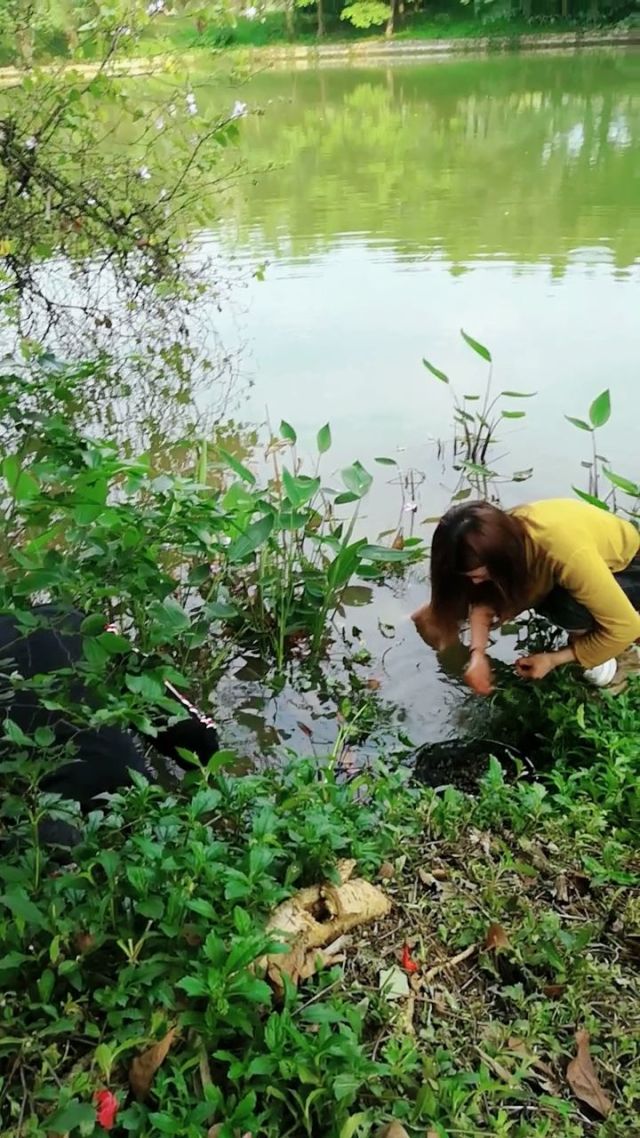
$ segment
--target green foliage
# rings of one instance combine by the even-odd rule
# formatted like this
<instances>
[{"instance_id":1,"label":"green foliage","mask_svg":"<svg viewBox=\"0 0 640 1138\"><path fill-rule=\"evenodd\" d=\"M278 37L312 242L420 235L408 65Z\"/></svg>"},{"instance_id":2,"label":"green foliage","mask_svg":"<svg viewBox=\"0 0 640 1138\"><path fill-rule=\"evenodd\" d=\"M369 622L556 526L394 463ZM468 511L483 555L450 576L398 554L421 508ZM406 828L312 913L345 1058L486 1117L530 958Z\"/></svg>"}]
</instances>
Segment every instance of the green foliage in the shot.
<instances>
[{"instance_id":1,"label":"green foliage","mask_svg":"<svg viewBox=\"0 0 640 1138\"><path fill-rule=\"evenodd\" d=\"M381 0L357 0L343 8L340 14L340 19L351 23L355 28L366 29L384 24L388 21L392 10L389 5L381 2Z\"/></svg>"},{"instance_id":2,"label":"green foliage","mask_svg":"<svg viewBox=\"0 0 640 1138\"><path fill-rule=\"evenodd\" d=\"M524 418L527 413L519 408L503 406L503 400L520 400L533 397L535 393L506 390L493 394L492 388L493 370L492 356L488 348L461 329L460 333L466 345L490 367L484 389L459 396L448 375L426 359L422 361L424 366L436 379L449 387L453 403L455 431L453 443L453 469L461 472L460 487L454 495L454 501L465 499L474 491L488 498L489 487L500 480L499 475L489 465L492 449L499 438L498 433L501 422ZM532 475L532 470L521 470L513 473L509 480L516 482L526 481Z\"/></svg>"},{"instance_id":3,"label":"green foliage","mask_svg":"<svg viewBox=\"0 0 640 1138\"><path fill-rule=\"evenodd\" d=\"M274 463L274 478L262 480L226 446L202 445L195 465L197 478L155 472L148 458L124 458L110 441L77 432L64 410L88 374L59 366L51 383L45 370L32 379L7 374L1 382L0 406L11 451L3 461L5 562L4 592L29 597L44 588L57 599L98 611L106 608L135 629L143 651L169 645L174 654L197 651L215 627L220 645L218 662L239 643L250 642L282 669L294 643L316 656L326 648L330 622L353 575L382 578L386 566L421 556L421 544L400 552L354 537L359 505L371 487L372 477L358 461L341 471L345 492L324 486L319 476L303 474L297 462L290 470L282 461L296 432L285 423L285 438L269 440L267 455ZM326 424L318 434L319 457L331 447L330 428ZM340 518L340 505L354 505L350 517ZM79 562L84 569L80 578L73 570Z\"/></svg>"}]
</instances>

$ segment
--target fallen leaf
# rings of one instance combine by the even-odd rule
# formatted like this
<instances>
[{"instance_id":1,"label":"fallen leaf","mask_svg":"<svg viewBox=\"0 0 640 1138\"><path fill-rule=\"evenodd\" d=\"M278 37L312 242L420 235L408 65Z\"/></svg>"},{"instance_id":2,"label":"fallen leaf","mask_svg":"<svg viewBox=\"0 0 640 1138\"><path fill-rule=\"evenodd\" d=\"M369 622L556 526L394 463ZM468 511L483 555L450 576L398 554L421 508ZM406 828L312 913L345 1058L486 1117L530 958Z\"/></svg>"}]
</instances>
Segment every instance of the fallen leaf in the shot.
<instances>
[{"instance_id":1,"label":"fallen leaf","mask_svg":"<svg viewBox=\"0 0 640 1138\"><path fill-rule=\"evenodd\" d=\"M416 961L413 960L409 946L405 943L402 950L401 957L401 966L407 973L414 973L419 970L419 966Z\"/></svg>"},{"instance_id":2,"label":"fallen leaf","mask_svg":"<svg viewBox=\"0 0 640 1138\"><path fill-rule=\"evenodd\" d=\"M382 994L387 1000L392 1001L400 1000L411 995L410 991L409 982L405 973L396 965L392 965L391 967L380 971L379 978L379 986Z\"/></svg>"},{"instance_id":3,"label":"fallen leaf","mask_svg":"<svg viewBox=\"0 0 640 1138\"><path fill-rule=\"evenodd\" d=\"M553 999L561 998L566 990L566 984L551 984L543 986L542 990L543 994L548 998Z\"/></svg>"},{"instance_id":4,"label":"fallen leaf","mask_svg":"<svg viewBox=\"0 0 640 1138\"><path fill-rule=\"evenodd\" d=\"M381 681L377 678L373 677L369 677L366 682L367 689L374 691L379 690L381 686Z\"/></svg>"},{"instance_id":5,"label":"fallen leaf","mask_svg":"<svg viewBox=\"0 0 640 1138\"><path fill-rule=\"evenodd\" d=\"M489 925L485 941L485 948L488 950L496 951L510 947L509 939L503 927L496 923Z\"/></svg>"},{"instance_id":6,"label":"fallen leaf","mask_svg":"<svg viewBox=\"0 0 640 1138\"><path fill-rule=\"evenodd\" d=\"M613 1109L613 1104L601 1087L589 1052L589 1033L585 1030L579 1030L576 1034L577 1055L568 1065L566 1075L570 1088L578 1099L592 1108L597 1113L606 1119Z\"/></svg>"},{"instance_id":7,"label":"fallen leaf","mask_svg":"<svg viewBox=\"0 0 640 1138\"><path fill-rule=\"evenodd\" d=\"M391 548L395 550L404 550L404 537L402 532L398 531L392 543Z\"/></svg>"},{"instance_id":8,"label":"fallen leaf","mask_svg":"<svg viewBox=\"0 0 640 1138\"><path fill-rule=\"evenodd\" d=\"M377 1138L410 1138L405 1128L398 1121L393 1121L378 1132Z\"/></svg>"},{"instance_id":9,"label":"fallen leaf","mask_svg":"<svg viewBox=\"0 0 640 1138\"><path fill-rule=\"evenodd\" d=\"M395 868L393 864L385 860L381 865L378 872L380 877L384 880L391 880L395 875Z\"/></svg>"},{"instance_id":10,"label":"fallen leaf","mask_svg":"<svg viewBox=\"0 0 640 1138\"><path fill-rule=\"evenodd\" d=\"M165 1059L173 1042L176 1032L176 1028L172 1027L161 1040L133 1060L129 1072L129 1083L134 1094L138 1100L144 1100L150 1091L154 1075Z\"/></svg>"},{"instance_id":11,"label":"fallen leaf","mask_svg":"<svg viewBox=\"0 0 640 1138\"><path fill-rule=\"evenodd\" d=\"M80 931L74 934L73 943L77 953L83 955L92 950L95 946L95 939L91 933L84 931Z\"/></svg>"}]
</instances>

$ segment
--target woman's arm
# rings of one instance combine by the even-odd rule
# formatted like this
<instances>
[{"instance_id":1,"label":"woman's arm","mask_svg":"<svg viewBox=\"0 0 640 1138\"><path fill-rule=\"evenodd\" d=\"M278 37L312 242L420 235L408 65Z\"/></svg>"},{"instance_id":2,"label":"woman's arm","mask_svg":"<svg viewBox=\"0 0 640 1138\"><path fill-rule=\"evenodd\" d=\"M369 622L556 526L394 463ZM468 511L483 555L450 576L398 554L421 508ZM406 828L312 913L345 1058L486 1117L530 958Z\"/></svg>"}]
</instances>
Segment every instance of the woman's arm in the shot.
<instances>
[{"instance_id":1,"label":"woman's arm","mask_svg":"<svg viewBox=\"0 0 640 1138\"><path fill-rule=\"evenodd\" d=\"M465 680L473 690L482 695L489 695L493 690L493 678L490 663L486 653L489 642L490 630L496 618L495 612L488 605L473 605L470 610L469 620L470 630L470 660L465 672Z\"/></svg>"},{"instance_id":2,"label":"woman's arm","mask_svg":"<svg viewBox=\"0 0 640 1138\"><path fill-rule=\"evenodd\" d=\"M595 631L574 637L571 645L556 652L542 653L519 660L516 665L518 673L525 678L541 679L556 667L577 661L586 670L616 657L640 637L640 617L602 558L594 550L582 548L575 552L568 563L560 568L559 581L590 613L596 626Z\"/></svg>"}]
</instances>

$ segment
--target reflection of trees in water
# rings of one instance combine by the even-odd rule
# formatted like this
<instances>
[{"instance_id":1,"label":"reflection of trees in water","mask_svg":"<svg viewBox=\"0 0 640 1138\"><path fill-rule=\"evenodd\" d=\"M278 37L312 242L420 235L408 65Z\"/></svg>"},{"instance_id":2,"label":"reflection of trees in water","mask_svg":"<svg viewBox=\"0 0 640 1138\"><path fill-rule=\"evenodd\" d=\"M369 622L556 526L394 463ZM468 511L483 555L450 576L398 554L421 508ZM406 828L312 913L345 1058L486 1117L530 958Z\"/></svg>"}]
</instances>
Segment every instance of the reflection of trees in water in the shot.
<instances>
[{"instance_id":1,"label":"reflection of trees in water","mask_svg":"<svg viewBox=\"0 0 640 1138\"><path fill-rule=\"evenodd\" d=\"M211 318L226 300L232 281L189 238L218 217L221 192L244 169L238 157L225 157L238 129L229 112L219 113L220 91L209 78L206 101L197 102L190 82L186 94L179 81L118 79L106 76L104 60L96 76L84 78L52 70L0 94L0 202L2 209L0 268L0 351L7 356L35 361L42 350L67 363L91 359L101 363L86 378L85 397L73 410L79 426L96 425L127 445L146 448L161 437L170 443L186 433L204 435L231 406L239 363L223 346Z\"/></svg>"},{"instance_id":2,"label":"reflection of trees in water","mask_svg":"<svg viewBox=\"0 0 640 1138\"><path fill-rule=\"evenodd\" d=\"M635 188L640 171L640 104L637 57L622 55L613 59L596 57L546 60L486 60L394 71L309 74L291 77L274 76L257 87L257 95L275 104L263 119L247 125L246 150L259 164L268 150L275 167L254 193L236 198L234 206L241 241L248 228L276 252L287 233L292 254L303 256L329 248L346 233L364 234L369 240L390 242L399 254L418 259L439 250L454 264L495 252L524 263L554 257L556 270L565 265L571 250L608 241L617 266L630 265L640 254ZM291 93L290 102L278 101L278 91Z\"/></svg>"}]
</instances>

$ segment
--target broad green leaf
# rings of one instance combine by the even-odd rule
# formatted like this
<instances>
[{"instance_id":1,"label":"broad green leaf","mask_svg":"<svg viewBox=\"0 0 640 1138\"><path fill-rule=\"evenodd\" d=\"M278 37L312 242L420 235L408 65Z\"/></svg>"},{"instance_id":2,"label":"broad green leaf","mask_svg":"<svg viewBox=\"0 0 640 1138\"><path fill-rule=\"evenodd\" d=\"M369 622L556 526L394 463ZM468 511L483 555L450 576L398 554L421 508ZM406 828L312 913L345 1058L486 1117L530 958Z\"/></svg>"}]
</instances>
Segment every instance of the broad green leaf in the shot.
<instances>
[{"instance_id":1,"label":"broad green leaf","mask_svg":"<svg viewBox=\"0 0 640 1138\"><path fill-rule=\"evenodd\" d=\"M80 1126L95 1123L96 1115L95 1104L83 1103L73 1098L69 1103L62 1107L46 1120L46 1129L49 1134L56 1135L64 1135Z\"/></svg>"},{"instance_id":2,"label":"broad green leaf","mask_svg":"<svg viewBox=\"0 0 640 1138\"><path fill-rule=\"evenodd\" d=\"M339 1134L339 1138L353 1138L360 1126L363 1126L367 1120L368 1116L366 1112L360 1112L349 1116L345 1121L342 1126Z\"/></svg>"},{"instance_id":3,"label":"broad green leaf","mask_svg":"<svg viewBox=\"0 0 640 1138\"><path fill-rule=\"evenodd\" d=\"M506 390L499 393L504 397L520 399L521 398L530 398L534 397L538 393L534 392L521 392L509 390Z\"/></svg>"},{"instance_id":4,"label":"broad green leaf","mask_svg":"<svg viewBox=\"0 0 640 1138\"><path fill-rule=\"evenodd\" d=\"M145 699L152 702L161 697L165 694L164 684L155 676L145 673L139 675L131 674L125 674L125 683L128 690L135 694L143 696Z\"/></svg>"},{"instance_id":5,"label":"broad green leaf","mask_svg":"<svg viewBox=\"0 0 640 1138\"><path fill-rule=\"evenodd\" d=\"M502 413L502 418L507 419L518 419L526 416L526 412L522 411L508 410L504 410Z\"/></svg>"},{"instance_id":6,"label":"broad green leaf","mask_svg":"<svg viewBox=\"0 0 640 1138\"><path fill-rule=\"evenodd\" d=\"M465 332L464 329L460 329L461 335L470 348L476 352L481 358L490 363L492 362L492 357L489 349Z\"/></svg>"},{"instance_id":7,"label":"broad green leaf","mask_svg":"<svg viewBox=\"0 0 640 1138\"><path fill-rule=\"evenodd\" d=\"M93 614L84 618L81 624L80 629L81 633L86 636L95 636L105 631L106 617L102 614Z\"/></svg>"},{"instance_id":8,"label":"broad green leaf","mask_svg":"<svg viewBox=\"0 0 640 1138\"><path fill-rule=\"evenodd\" d=\"M335 505L350 504L359 500L360 495L352 492L346 492L339 494L335 497L334 501Z\"/></svg>"},{"instance_id":9,"label":"broad green leaf","mask_svg":"<svg viewBox=\"0 0 640 1138\"><path fill-rule=\"evenodd\" d=\"M280 424L280 436L295 446L297 440L297 435L293 427L286 421L282 420Z\"/></svg>"},{"instance_id":10,"label":"broad green leaf","mask_svg":"<svg viewBox=\"0 0 640 1138\"><path fill-rule=\"evenodd\" d=\"M359 563L362 549L366 546L366 542L363 538L356 542L341 549L337 556L330 565L327 572L327 583L332 590L346 585L355 572Z\"/></svg>"},{"instance_id":11,"label":"broad green leaf","mask_svg":"<svg viewBox=\"0 0 640 1138\"><path fill-rule=\"evenodd\" d=\"M156 603L152 608L152 612L156 625L170 639L190 629L190 621L188 616L177 600L173 596L168 596L160 603Z\"/></svg>"},{"instance_id":12,"label":"broad green leaf","mask_svg":"<svg viewBox=\"0 0 640 1138\"><path fill-rule=\"evenodd\" d=\"M636 483L605 468L604 473L611 483L622 491L635 497L640 497L640 484Z\"/></svg>"},{"instance_id":13,"label":"broad green leaf","mask_svg":"<svg viewBox=\"0 0 640 1138\"><path fill-rule=\"evenodd\" d=\"M40 489L37 481L31 473L22 469L18 457L15 455L5 457L2 464L2 471L12 496L17 502L29 501L39 495Z\"/></svg>"},{"instance_id":14,"label":"broad green leaf","mask_svg":"<svg viewBox=\"0 0 640 1138\"><path fill-rule=\"evenodd\" d=\"M42 928L46 923L45 915L36 906L31 900L22 886L14 884L9 886L5 893L0 896L0 900L11 912L13 916L23 920L27 923Z\"/></svg>"},{"instance_id":15,"label":"broad green leaf","mask_svg":"<svg viewBox=\"0 0 640 1138\"><path fill-rule=\"evenodd\" d=\"M437 379L446 384L450 383L448 376L424 358L422 361L425 368L431 372Z\"/></svg>"},{"instance_id":16,"label":"broad green leaf","mask_svg":"<svg viewBox=\"0 0 640 1138\"><path fill-rule=\"evenodd\" d=\"M326 453L330 448L332 444L332 437L329 423L327 423L319 430L317 437L317 445L319 453L322 454Z\"/></svg>"},{"instance_id":17,"label":"broad green leaf","mask_svg":"<svg viewBox=\"0 0 640 1138\"><path fill-rule=\"evenodd\" d=\"M589 409L589 418L591 423L594 428L598 428L604 426L610 418L611 408L610 392L607 388L593 401Z\"/></svg>"},{"instance_id":18,"label":"broad green leaf","mask_svg":"<svg viewBox=\"0 0 640 1138\"><path fill-rule=\"evenodd\" d=\"M256 480L254 474L232 454L219 445L217 448L218 452L223 458L226 464L244 481L254 486Z\"/></svg>"},{"instance_id":19,"label":"broad green leaf","mask_svg":"<svg viewBox=\"0 0 640 1138\"><path fill-rule=\"evenodd\" d=\"M282 480L286 495L294 510L298 509L302 505L308 502L317 492L320 486L320 479L302 475L294 475L285 468L282 472Z\"/></svg>"},{"instance_id":20,"label":"broad green leaf","mask_svg":"<svg viewBox=\"0 0 640 1138\"><path fill-rule=\"evenodd\" d=\"M232 605L217 601L208 603L206 607L206 613L207 617L214 620L221 619L232 619L238 615L238 610Z\"/></svg>"},{"instance_id":21,"label":"broad green leaf","mask_svg":"<svg viewBox=\"0 0 640 1138\"><path fill-rule=\"evenodd\" d=\"M375 562L399 562L406 561L408 555L406 551L394 549L376 545L363 545L359 552L360 559Z\"/></svg>"},{"instance_id":22,"label":"broad green leaf","mask_svg":"<svg viewBox=\"0 0 640 1138\"><path fill-rule=\"evenodd\" d=\"M31 739L23 731L12 719L5 719L2 724L5 737L17 746L22 747L28 747L32 745Z\"/></svg>"},{"instance_id":23,"label":"broad green leaf","mask_svg":"<svg viewBox=\"0 0 640 1138\"><path fill-rule=\"evenodd\" d=\"M610 512L609 507L604 501L599 498L579 489L574 486L572 488L575 494L584 501L605 511Z\"/></svg>"},{"instance_id":24,"label":"broad green leaf","mask_svg":"<svg viewBox=\"0 0 640 1138\"><path fill-rule=\"evenodd\" d=\"M95 637L88 637L83 640L83 654L90 665L97 670L102 670L109 657L107 651L98 641Z\"/></svg>"},{"instance_id":25,"label":"broad green leaf","mask_svg":"<svg viewBox=\"0 0 640 1138\"><path fill-rule=\"evenodd\" d=\"M390 466L397 466L397 462L393 459L388 457L380 456L374 459L375 462L381 465Z\"/></svg>"},{"instance_id":26,"label":"broad green leaf","mask_svg":"<svg viewBox=\"0 0 640 1138\"><path fill-rule=\"evenodd\" d=\"M110 656L114 656L122 654L129 654L132 650L132 644L127 638L116 633L105 631L96 638L98 642Z\"/></svg>"},{"instance_id":27,"label":"broad green leaf","mask_svg":"<svg viewBox=\"0 0 640 1138\"><path fill-rule=\"evenodd\" d=\"M236 539L228 548L227 553L229 561L234 562L240 561L257 551L268 539L274 527L274 518L273 514L267 514L250 525L245 532Z\"/></svg>"},{"instance_id":28,"label":"broad green leaf","mask_svg":"<svg viewBox=\"0 0 640 1138\"><path fill-rule=\"evenodd\" d=\"M522 482L530 479L533 473L533 468L527 468L529 469L514 472L512 478L514 482Z\"/></svg>"},{"instance_id":29,"label":"broad green leaf","mask_svg":"<svg viewBox=\"0 0 640 1138\"><path fill-rule=\"evenodd\" d=\"M104 506L91 503L84 503L74 507L72 515L74 522L79 526L90 526L97 520L104 511Z\"/></svg>"},{"instance_id":30,"label":"broad green leaf","mask_svg":"<svg viewBox=\"0 0 640 1138\"><path fill-rule=\"evenodd\" d=\"M354 494L359 498L364 497L370 489L373 479L358 460L349 467L342 470L342 478L347 490Z\"/></svg>"},{"instance_id":31,"label":"broad green leaf","mask_svg":"<svg viewBox=\"0 0 640 1138\"><path fill-rule=\"evenodd\" d=\"M354 1075L349 1072L344 1072L336 1076L333 1085L334 1098L338 1101L353 1097L362 1085L363 1079Z\"/></svg>"},{"instance_id":32,"label":"broad green leaf","mask_svg":"<svg viewBox=\"0 0 640 1138\"><path fill-rule=\"evenodd\" d=\"M565 415L565 418L573 425L579 429L591 433L593 428L587 423L584 420L577 418L571 416Z\"/></svg>"}]
</instances>

